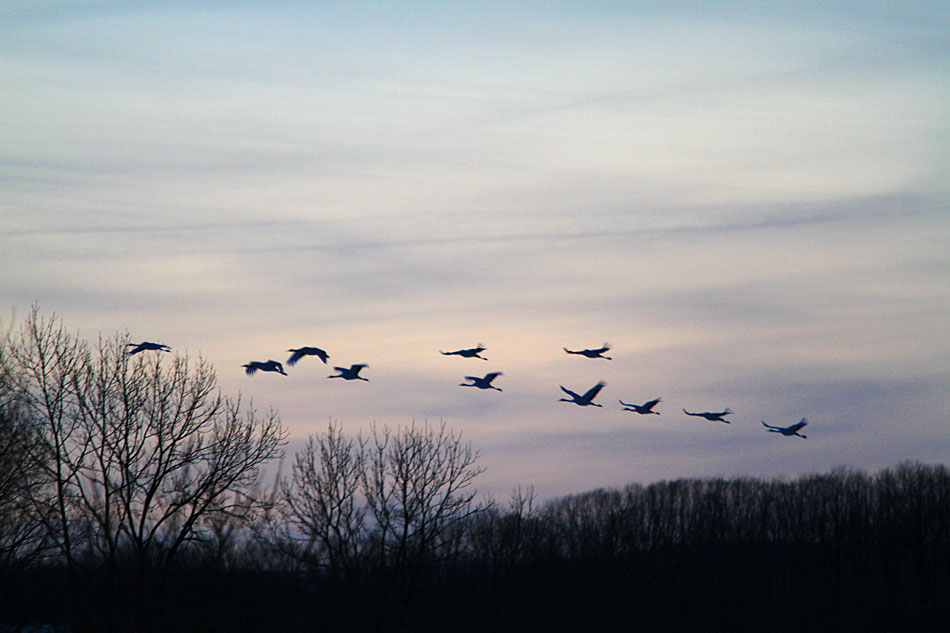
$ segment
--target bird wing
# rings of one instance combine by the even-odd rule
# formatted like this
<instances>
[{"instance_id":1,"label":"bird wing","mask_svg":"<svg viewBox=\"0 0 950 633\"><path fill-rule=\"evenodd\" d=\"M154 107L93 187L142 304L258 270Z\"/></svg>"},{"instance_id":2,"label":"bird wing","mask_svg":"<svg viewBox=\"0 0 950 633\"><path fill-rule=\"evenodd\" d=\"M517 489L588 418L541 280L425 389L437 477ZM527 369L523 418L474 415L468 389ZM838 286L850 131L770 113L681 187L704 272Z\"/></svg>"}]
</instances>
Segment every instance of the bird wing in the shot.
<instances>
[{"instance_id":1,"label":"bird wing","mask_svg":"<svg viewBox=\"0 0 950 633\"><path fill-rule=\"evenodd\" d=\"M622 406L627 407L635 407L636 405L626 403L621 400L618 400L618 401Z\"/></svg>"},{"instance_id":2,"label":"bird wing","mask_svg":"<svg viewBox=\"0 0 950 633\"><path fill-rule=\"evenodd\" d=\"M801 429L808 424L807 418L802 418L799 422L795 424L788 427L788 431L795 432Z\"/></svg>"},{"instance_id":3,"label":"bird wing","mask_svg":"<svg viewBox=\"0 0 950 633\"><path fill-rule=\"evenodd\" d=\"M320 358L323 363L326 364L329 357L329 355L326 351L319 348L314 348L313 353Z\"/></svg>"},{"instance_id":4,"label":"bird wing","mask_svg":"<svg viewBox=\"0 0 950 633\"><path fill-rule=\"evenodd\" d=\"M492 372L485 375L484 379L486 382L490 382L496 378L497 376L502 375L502 372Z\"/></svg>"},{"instance_id":5,"label":"bird wing","mask_svg":"<svg viewBox=\"0 0 950 633\"><path fill-rule=\"evenodd\" d=\"M644 409L649 410L650 410L660 402L663 400L660 398L658 398L647 402L642 405Z\"/></svg>"},{"instance_id":6,"label":"bird wing","mask_svg":"<svg viewBox=\"0 0 950 633\"><path fill-rule=\"evenodd\" d=\"M258 368L258 364L255 362L251 362L251 363L244 365L246 374L249 375L254 375Z\"/></svg>"},{"instance_id":7,"label":"bird wing","mask_svg":"<svg viewBox=\"0 0 950 633\"><path fill-rule=\"evenodd\" d=\"M580 395L564 387L559 385L562 391L563 391L570 396L575 399L580 399Z\"/></svg>"},{"instance_id":8,"label":"bird wing","mask_svg":"<svg viewBox=\"0 0 950 633\"><path fill-rule=\"evenodd\" d=\"M768 424L763 421L761 421L762 425L770 429L779 430L780 428L781 427L773 426Z\"/></svg>"},{"instance_id":9,"label":"bird wing","mask_svg":"<svg viewBox=\"0 0 950 633\"><path fill-rule=\"evenodd\" d=\"M693 416L701 416L701 414L699 413L694 413L688 412L684 407L683 411L686 415Z\"/></svg>"},{"instance_id":10,"label":"bird wing","mask_svg":"<svg viewBox=\"0 0 950 633\"><path fill-rule=\"evenodd\" d=\"M585 393L582 397L585 400L590 401L594 399L606 383L604 381L600 381L594 386Z\"/></svg>"},{"instance_id":11,"label":"bird wing","mask_svg":"<svg viewBox=\"0 0 950 633\"><path fill-rule=\"evenodd\" d=\"M287 351L294 352L288 360L287 363L292 366L296 364L304 355L300 349L292 349Z\"/></svg>"}]
</instances>

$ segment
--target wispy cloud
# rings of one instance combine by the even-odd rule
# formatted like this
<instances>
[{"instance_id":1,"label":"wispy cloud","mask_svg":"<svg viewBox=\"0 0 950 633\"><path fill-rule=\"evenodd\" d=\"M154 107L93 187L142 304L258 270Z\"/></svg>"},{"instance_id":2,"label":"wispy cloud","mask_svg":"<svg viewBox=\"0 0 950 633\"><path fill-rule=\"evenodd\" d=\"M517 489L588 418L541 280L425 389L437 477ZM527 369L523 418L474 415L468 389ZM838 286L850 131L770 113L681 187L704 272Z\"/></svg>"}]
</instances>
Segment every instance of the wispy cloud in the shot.
<instances>
[{"instance_id":1,"label":"wispy cloud","mask_svg":"<svg viewBox=\"0 0 950 633\"><path fill-rule=\"evenodd\" d=\"M10 237L90 235L109 234L151 236L161 236L182 233L199 234L214 233L225 231L239 231L243 232L269 228L281 228L288 229L301 223L294 221L257 220L246 222L208 222L189 224L161 225L135 225L87 226L55 226L47 228L32 228L28 229L0 230L0 238Z\"/></svg>"},{"instance_id":2,"label":"wispy cloud","mask_svg":"<svg viewBox=\"0 0 950 633\"><path fill-rule=\"evenodd\" d=\"M36 300L85 332L124 330L208 356L219 368L222 387L278 407L298 438L334 417L347 427L445 417L482 449L495 488L531 483L550 494L639 479L825 469L836 464L886 465L902 458L938 459L946 451L945 408L939 386L950 372L946 235L945 119L946 13L937 3L864 7L852 2L713 7L707 3L558 5L542 11L530 3L455 6L245 2L223 8L219 3L8 3L0 7L0 57L10 89L1 98L0 297L23 309ZM301 365L282 381L245 377L239 365L304 344L324 345L339 363L368 362L370 382L356 386L326 380L323 366ZM558 402L559 384L590 385L606 379L604 410L586 411ZM758 420L791 421L813 417L814 439L790 445L758 431ZM738 423L694 425L675 416L681 406L733 406ZM620 411L617 398L658 397L667 405L659 420L643 420ZM438 355L438 348L486 343L491 361L477 367ZM462 376L489 369L504 372L503 394L459 388ZM561 349L605 341L615 344L615 361L579 362Z\"/></svg>"}]
</instances>

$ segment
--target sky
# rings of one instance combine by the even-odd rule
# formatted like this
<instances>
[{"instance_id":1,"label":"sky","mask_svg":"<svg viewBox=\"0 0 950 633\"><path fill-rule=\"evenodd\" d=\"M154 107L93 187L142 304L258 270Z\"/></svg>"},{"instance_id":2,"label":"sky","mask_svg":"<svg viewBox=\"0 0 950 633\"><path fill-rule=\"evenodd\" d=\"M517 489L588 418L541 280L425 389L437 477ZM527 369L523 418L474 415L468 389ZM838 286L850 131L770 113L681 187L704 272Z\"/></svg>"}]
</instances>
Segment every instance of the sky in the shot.
<instances>
[{"instance_id":1,"label":"sky","mask_svg":"<svg viewBox=\"0 0 950 633\"><path fill-rule=\"evenodd\" d=\"M289 455L332 421L351 434L370 426L444 422L480 451L478 489L501 498L516 486L533 486L540 497L686 477L787 477L844 466L874 470L909 460L946 464L950 458L950 11L944 2L744 2L714 9L706 2L64 2L4 2L0 10L0 319L6 326L36 305L88 339L121 331L213 362L223 392L278 411L290 434ZM248 360L285 359L302 344L328 350L330 367L308 357L283 375L242 373ZM600 380L607 382L592 408L561 402L559 385L582 392ZM366 362L369 382L328 380L332 366ZM782 426L808 417L807 441L766 432L759 420ZM502 392L458 388L465 376L491 372ZM640 403L660 396L659 417L623 412L617 400ZM564 354L564 350L612 345L609 361ZM438 354L482 343L488 362ZM732 408L729 426L682 414Z\"/></svg>"}]
</instances>

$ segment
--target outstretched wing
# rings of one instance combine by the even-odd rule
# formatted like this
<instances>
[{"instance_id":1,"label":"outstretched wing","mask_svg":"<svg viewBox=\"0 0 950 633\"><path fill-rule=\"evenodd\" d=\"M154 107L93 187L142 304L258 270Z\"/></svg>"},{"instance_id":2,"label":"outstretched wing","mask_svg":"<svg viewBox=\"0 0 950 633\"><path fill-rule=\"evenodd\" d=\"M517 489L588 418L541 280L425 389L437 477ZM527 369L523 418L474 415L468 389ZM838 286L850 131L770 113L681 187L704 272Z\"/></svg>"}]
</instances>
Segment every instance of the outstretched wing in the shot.
<instances>
[{"instance_id":1,"label":"outstretched wing","mask_svg":"<svg viewBox=\"0 0 950 633\"><path fill-rule=\"evenodd\" d=\"M604 386L607 384L603 381L600 381L583 395L581 398L589 402L593 400Z\"/></svg>"},{"instance_id":2,"label":"outstretched wing","mask_svg":"<svg viewBox=\"0 0 950 633\"><path fill-rule=\"evenodd\" d=\"M494 380L497 376L502 375L502 372L492 372L485 375L484 379L486 383L489 383Z\"/></svg>"},{"instance_id":3,"label":"outstretched wing","mask_svg":"<svg viewBox=\"0 0 950 633\"><path fill-rule=\"evenodd\" d=\"M806 418L802 418L799 422L795 424L788 427L788 430L792 432L796 432L800 430L809 423Z\"/></svg>"},{"instance_id":4,"label":"outstretched wing","mask_svg":"<svg viewBox=\"0 0 950 633\"><path fill-rule=\"evenodd\" d=\"M660 402L663 400L660 398L658 398L647 402L642 405L643 408L648 411L650 410Z\"/></svg>"},{"instance_id":5,"label":"outstretched wing","mask_svg":"<svg viewBox=\"0 0 950 633\"><path fill-rule=\"evenodd\" d=\"M247 375L254 375L259 368L257 363L252 362L243 366Z\"/></svg>"},{"instance_id":6,"label":"outstretched wing","mask_svg":"<svg viewBox=\"0 0 950 633\"><path fill-rule=\"evenodd\" d=\"M563 391L572 398L575 399L580 399L580 396L576 393L564 387L559 385L562 391Z\"/></svg>"},{"instance_id":7,"label":"outstretched wing","mask_svg":"<svg viewBox=\"0 0 950 633\"><path fill-rule=\"evenodd\" d=\"M287 351L290 351L294 353L291 356L287 361L287 364L291 366L295 365L304 355L301 349L292 349Z\"/></svg>"}]
</instances>

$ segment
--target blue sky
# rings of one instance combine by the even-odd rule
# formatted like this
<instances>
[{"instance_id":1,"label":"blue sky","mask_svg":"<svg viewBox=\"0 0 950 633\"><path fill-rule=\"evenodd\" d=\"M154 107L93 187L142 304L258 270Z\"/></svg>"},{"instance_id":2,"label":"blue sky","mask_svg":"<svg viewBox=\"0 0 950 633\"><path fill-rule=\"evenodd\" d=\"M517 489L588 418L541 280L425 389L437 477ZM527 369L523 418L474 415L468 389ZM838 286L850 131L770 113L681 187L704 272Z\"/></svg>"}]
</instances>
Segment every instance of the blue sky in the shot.
<instances>
[{"instance_id":1,"label":"blue sky","mask_svg":"<svg viewBox=\"0 0 950 633\"><path fill-rule=\"evenodd\" d=\"M846 465L874 469L908 459L945 462L950 449L946 390L950 377L949 12L942 3L744 3L713 10L705 3L221 3L15 2L0 10L0 309L23 316L34 302L90 337L119 330L212 360L225 393L241 392L260 407L276 406L297 443L333 419L352 432L369 424L444 419L482 451L481 488L503 494L516 485L535 485L542 495L683 476L788 475ZM327 368L308 358L283 376L244 376L239 366L251 359L287 360L286 348L324 346L333 364L368 363L368 384L326 380ZM559 384L582 391L603 378L600 410L561 403ZM782 425L812 419L807 442L765 433L758 420ZM501 393L457 388L464 375L501 371ZM730 426L686 418L680 411L726 408L736 411ZM640 402L659 395L661 417L621 412L617 399ZM594 347L612 342L612 362L564 355L562 348ZM438 355L482 342L489 363Z\"/></svg>"}]
</instances>

